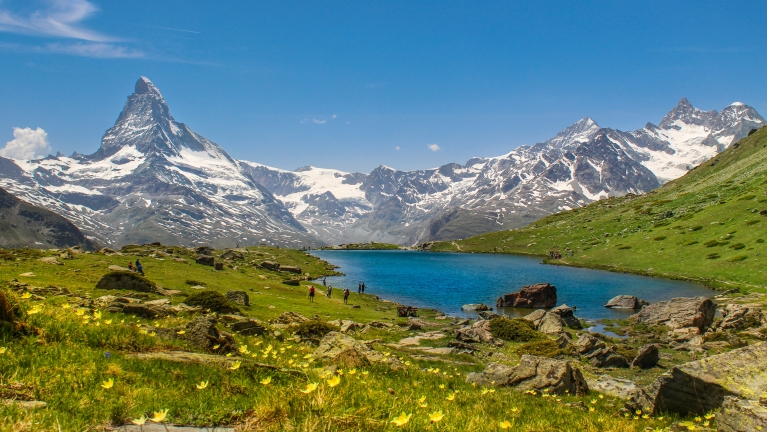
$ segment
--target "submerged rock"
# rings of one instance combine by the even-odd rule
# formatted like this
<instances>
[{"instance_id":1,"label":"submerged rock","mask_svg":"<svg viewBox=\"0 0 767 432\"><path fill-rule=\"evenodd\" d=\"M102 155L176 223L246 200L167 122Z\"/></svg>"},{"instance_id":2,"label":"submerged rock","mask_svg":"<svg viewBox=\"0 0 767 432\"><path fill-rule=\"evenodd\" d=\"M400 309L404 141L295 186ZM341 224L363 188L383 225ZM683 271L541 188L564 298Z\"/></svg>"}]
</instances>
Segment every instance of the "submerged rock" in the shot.
<instances>
[{"instance_id":1,"label":"submerged rock","mask_svg":"<svg viewBox=\"0 0 767 432\"><path fill-rule=\"evenodd\" d=\"M634 296L626 295L618 295L608 301L604 306L608 308L625 309L640 309L650 303Z\"/></svg>"},{"instance_id":2,"label":"submerged rock","mask_svg":"<svg viewBox=\"0 0 767 432\"><path fill-rule=\"evenodd\" d=\"M519 292L508 294L498 298L496 305L499 307L542 308L548 308L553 307L556 303L557 298L556 293L556 287L548 283L541 283L522 287Z\"/></svg>"}]
</instances>

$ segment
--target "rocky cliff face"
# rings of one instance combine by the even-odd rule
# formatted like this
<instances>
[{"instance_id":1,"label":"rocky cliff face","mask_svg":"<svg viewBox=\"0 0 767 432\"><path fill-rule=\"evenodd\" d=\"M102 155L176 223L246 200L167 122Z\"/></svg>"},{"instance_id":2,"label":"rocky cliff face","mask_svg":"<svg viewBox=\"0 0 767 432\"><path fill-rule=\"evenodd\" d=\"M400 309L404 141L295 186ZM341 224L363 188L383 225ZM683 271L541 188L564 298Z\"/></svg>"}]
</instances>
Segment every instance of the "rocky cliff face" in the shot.
<instances>
[{"instance_id":1,"label":"rocky cliff face","mask_svg":"<svg viewBox=\"0 0 767 432\"><path fill-rule=\"evenodd\" d=\"M189 127L173 118L161 93L148 79L142 77L137 83L115 125L105 133L99 151L89 156L51 157L34 161L0 160L0 183L17 196L66 216L90 235L105 244L144 243L158 241L168 244L188 245L202 243L218 246L231 246L238 242L248 244L265 242L289 246L314 245L318 243L271 193L259 184L219 146L194 132Z\"/></svg>"},{"instance_id":2,"label":"rocky cliff face","mask_svg":"<svg viewBox=\"0 0 767 432\"><path fill-rule=\"evenodd\" d=\"M93 250L97 247L96 243L85 237L71 222L51 211L31 205L0 189L0 248L20 248L24 247L41 248L61 248L78 246L87 250Z\"/></svg>"}]
</instances>

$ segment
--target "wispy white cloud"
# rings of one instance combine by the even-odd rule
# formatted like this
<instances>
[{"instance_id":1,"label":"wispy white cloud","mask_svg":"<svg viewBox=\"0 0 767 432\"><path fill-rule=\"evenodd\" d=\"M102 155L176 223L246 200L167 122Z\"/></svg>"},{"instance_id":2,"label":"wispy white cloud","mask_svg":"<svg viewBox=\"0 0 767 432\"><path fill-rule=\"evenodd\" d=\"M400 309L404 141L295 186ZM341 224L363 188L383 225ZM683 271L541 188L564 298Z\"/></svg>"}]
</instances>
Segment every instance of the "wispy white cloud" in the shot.
<instances>
[{"instance_id":1,"label":"wispy white cloud","mask_svg":"<svg viewBox=\"0 0 767 432\"><path fill-rule=\"evenodd\" d=\"M312 121L316 124L323 124L327 122L327 120L321 119L323 120L317 119L312 119Z\"/></svg>"},{"instance_id":2,"label":"wispy white cloud","mask_svg":"<svg viewBox=\"0 0 767 432\"><path fill-rule=\"evenodd\" d=\"M27 16L22 16L4 9L0 9L0 32L4 32L35 36L77 40L79 42L61 42L39 45L3 44L0 48L24 52L55 53L98 58L140 58L145 56L142 51L121 45L122 40L84 27L82 23L99 9L88 0L47 0L47 8L39 9Z\"/></svg>"},{"instance_id":3,"label":"wispy white cloud","mask_svg":"<svg viewBox=\"0 0 767 432\"><path fill-rule=\"evenodd\" d=\"M141 27L153 28L156 29L173 31L180 32L197 34L201 34L201 32L197 31L182 29L166 27L147 25L135 24Z\"/></svg>"},{"instance_id":4,"label":"wispy white cloud","mask_svg":"<svg viewBox=\"0 0 767 432\"><path fill-rule=\"evenodd\" d=\"M427 146L431 151L435 152L440 150L440 148L438 144L434 143L430 144L427 145Z\"/></svg>"},{"instance_id":5,"label":"wispy white cloud","mask_svg":"<svg viewBox=\"0 0 767 432\"><path fill-rule=\"evenodd\" d=\"M83 27L80 23L92 15L99 9L87 0L50 0L48 8L37 10L28 16L20 16L6 10L0 10L0 31L15 33L34 35L76 39L94 42L119 42L117 38L111 37Z\"/></svg>"},{"instance_id":6,"label":"wispy white cloud","mask_svg":"<svg viewBox=\"0 0 767 432\"><path fill-rule=\"evenodd\" d=\"M400 150L401 150L400 146L395 146L395 150L399 151Z\"/></svg>"},{"instance_id":7,"label":"wispy white cloud","mask_svg":"<svg viewBox=\"0 0 767 432\"><path fill-rule=\"evenodd\" d=\"M51 148L45 131L39 127L35 129L14 127L13 130L14 139L6 143L5 147L0 149L0 155L5 157L25 160L38 159L51 152Z\"/></svg>"}]
</instances>

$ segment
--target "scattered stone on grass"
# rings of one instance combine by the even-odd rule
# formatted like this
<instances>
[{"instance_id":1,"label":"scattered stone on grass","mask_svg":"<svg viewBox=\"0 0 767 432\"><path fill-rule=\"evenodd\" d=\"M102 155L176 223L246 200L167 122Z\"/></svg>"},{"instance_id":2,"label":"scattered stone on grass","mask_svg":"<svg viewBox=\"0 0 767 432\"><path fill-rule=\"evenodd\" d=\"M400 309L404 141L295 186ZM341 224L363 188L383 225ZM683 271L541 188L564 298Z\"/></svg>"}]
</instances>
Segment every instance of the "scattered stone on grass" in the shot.
<instances>
[{"instance_id":1,"label":"scattered stone on grass","mask_svg":"<svg viewBox=\"0 0 767 432\"><path fill-rule=\"evenodd\" d=\"M618 354L615 346L611 346L595 350L585 356L589 359L592 366L602 368L629 368L629 361L623 355Z\"/></svg>"},{"instance_id":2,"label":"scattered stone on grass","mask_svg":"<svg viewBox=\"0 0 767 432\"><path fill-rule=\"evenodd\" d=\"M521 391L550 389L553 393L561 395L567 393L581 396L588 393L589 388L580 370L569 361L529 355L523 355L518 366L512 367L496 363L489 364L485 370L479 373L474 372L467 375L467 382L481 385L512 386Z\"/></svg>"},{"instance_id":3,"label":"scattered stone on grass","mask_svg":"<svg viewBox=\"0 0 767 432\"><path fill-rule=\"evenodd\" d=\"M554 314L559 315L567 326L573 329L582 329L582 325L580 320L574 315L574 310L570 307L564 304L548 311L548 314Z\"/></svg>"},{"instance_id":4,"label":"scattered stone on grass","mask_svg":"<svg viewBox=\"0 0 767 432\"><path fill-rule=\"evenodd\" d=\"M350 336L335 331L329 333L322 338L318 348L314 351L313 356L318 359L323 360L327 360L334 364L342 365L345 367L360 367L377 363L388 365L391 369L396 370L403 369L405 366L400 360L392 356L385 356L382 354Z\"/></svg>"},{"instance_id":5,"label":"scattered stone on grass","mask_svg":"<svg viewBox=\"0 0 767 432\"><path fill-rule=\"evenodd\" d=\"M631 367L638 367L644 369L651 368L657 365L659 358L659 344L648 344L641 347L635 358L631 361Z\"/></svg>"},{"instance_id":6,"label":"scattered stone on grass","mask_svg":"<svg viewBox=\"0 0 767 432\"><path fill-rule=\"evenodd\" d=\"M196 263L202 265L210 266L214 266L215 262L215 258L211 255L198 255L195 260Z\"/></svg>"},{"instance_id":7,"label":"scattered stone on grass","mask_svg":"<svg viewBox=\"0 0 767 432\"><path fill-rule=\"evenodd\" d=\"M547 313L540 322L540 324L537 330L547 334L558 334L564 331L565 323L562 318L558 315L554 313Z\"/></svg>"},{"instance_id":8,"label":"scattered stone on grass","mask_svg":"<svg viewBox=\"0 0 767 432\"><path fill-rule=\"evenodd\" d=\"M278 262L270 261L266 260L268 261L263 261L260 263L260 267L268 270L279 271L281 266Z\"/></svg>"},{"instance_id":9,"label":"scattered stone on grass","mask_svg":"<svg viewBox=\"0 0 767 432\"><path fill-rule=\"evenodd\" d=\"M198 349L222 353L234 351L234 340L231 335L219 332L216 326L216 321L210 317L199 317L189 322L186 326L185 339ZM212 347L219 346L214 350Z\"/></svg>"},{"instance_id":10,"label":"scattered stone on grass","mask_svg":"<svg viewBox=\"0 0 767 432\"><path fill-rule=\"evenodd\" d=\"M39 259L39 261L48 264L59 265L63 265L65 264L61 262L55 257L43 257Z\"/></svg>"},{"instance_id":11,"label":"scattered stone on grass","mask_svg":"<svg viewBox=\"0 0 767 432\"><path fill-rule=\"evenodd\" d=\"M632 392L636 390L637 386L633 381L612 377L608 375L602 375L592 380L587 380L588 384L590 390L597 391L613 397L617 397L625 400L631 396Z\"/></svg>"},{"instance_id":12,"label":"scattered stone on grass","mask_svg":"<svg viewBox=\"0 0 767 432\"><path fill-rule=\"evenodd\" d=\"M723 319L715 324L715 329L729 330L727 329L740 330L760 326L765 323L765 317L759 307L751 307L735 304L727 304L722 310Z\"/></svg>"},{"instance_id":13,"label":"scattered stone on grass","mask_svg":"<svg viewBox=\"0 0 767 432\"><path fill-rule=\"evenodd\" d=\"M108 290L112 289L123 290L130 290L151 293L158 292L158 288L155 283L138 273L121 271L113 271L103 276L96 285L96 288Z\"/></svg>"},{"instance_id":14,"label":"scattered stone on grass","mask_svg":"<svg viewBox=\"0 0 767 432\"><path fill-rule=\"evenodd\" d=\"M245 291L237 290L231 290L226 292L225 297L230 301L236 304L246 306L250 306L249 300L249 296Z\"/></svg>"},{"instance_id":15,"label":"scattered stone on grass","mask_svg":"<svg viewBox=\"0 0 767 432\"><path fill-rule=\"evenodd\" d=\"M297 312L288 311L280 314L273 322L279 324L299 324L303 322L309 321L309 318Z\"/></svg>"}]
</instances>

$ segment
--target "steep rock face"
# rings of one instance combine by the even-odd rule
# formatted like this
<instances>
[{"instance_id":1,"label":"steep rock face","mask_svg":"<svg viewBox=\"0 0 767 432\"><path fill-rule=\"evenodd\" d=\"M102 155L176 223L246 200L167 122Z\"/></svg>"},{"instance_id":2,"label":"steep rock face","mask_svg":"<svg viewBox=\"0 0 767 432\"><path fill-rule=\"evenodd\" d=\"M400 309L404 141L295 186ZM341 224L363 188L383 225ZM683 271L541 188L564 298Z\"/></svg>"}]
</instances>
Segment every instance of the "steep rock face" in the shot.
<instances>
[{"instance_id":1,"label":"steep rock face","mask_svg":"<svg viewBox=\"0 0 767 432\"><path fill-rule=\"evenodd\" d=\"M87 250L97 250L97 244L84 236L76 226L66 219L51 211L30 204L19 199L0 188L0 247L7 248L19 248L23 247L42 248L59 248L79 246Z\"/></svg>"},{"instance_id":2,"label":"steep rock face","mask_svg":"<svg viewBox=\"0 0 767 432\"><path fill-rule=\"evenodd\" d=\"M291 246L312 245L318 243L279 201L221 148L173 118L161 93L148 79L142 77L137 83L115 125L106 132L98 151L89 156L53 157L32 161L2 160L0 164L0 184L5 186L14 194L66 216L82 229L107 244L145 243L159 241L168 244L190 245L198 242L216 246L230 246L234 243L250 244L264 242Z\"/></svg>"},{"instance_id":3,"label":"steep rock face","mask_svg":"<svg viewBox=\"0 0 767 432\"><path fill-rule=\"evenodd\" d=\"M683 98L657 125L648 122L644 128L629 132L600 127L593 119L585 118L564 129L553 138L530 146L522 146L501 157L470 159L465 165L449 164L430 170L400 171L382 165L368 174L348 173L311 167L291 172L248 163L242 165L257 166L255 178L282 200L296 217L309 231L330 243L356 242L369 240L402 243L462 238L490 231L520 227L549 214L582 206L605 197L647 192L670 180L677 178L766 122L754 109L736 102L720 111L700 111ZM333 177L322 178L320 173L331 173Z\"/></svg>"}]
</instances>

